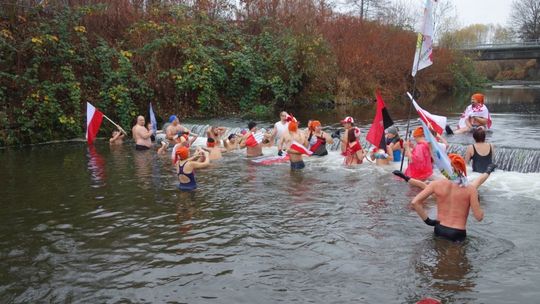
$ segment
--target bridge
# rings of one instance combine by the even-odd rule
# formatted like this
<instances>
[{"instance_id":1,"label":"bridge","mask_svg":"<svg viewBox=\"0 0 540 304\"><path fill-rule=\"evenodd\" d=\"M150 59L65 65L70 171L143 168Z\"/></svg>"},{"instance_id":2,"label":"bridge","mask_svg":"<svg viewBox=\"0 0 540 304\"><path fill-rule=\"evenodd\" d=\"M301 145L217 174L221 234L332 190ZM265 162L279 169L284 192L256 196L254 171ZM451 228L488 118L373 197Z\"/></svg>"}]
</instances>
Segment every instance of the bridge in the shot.
<instances>
[{"instance_id":1,"label":"bridge","mask_svg":"<svg viewBox=\"0 0 540 304\"><path fill-rule=\"evenodd\" d=\"M526 59L540 59L540 40L534 40L536 41L516 42L497 44L489 44L467 45L458 49L472 58L471 59L480 61L487 60L503 60Z\"/></svg>"}]
</instances>

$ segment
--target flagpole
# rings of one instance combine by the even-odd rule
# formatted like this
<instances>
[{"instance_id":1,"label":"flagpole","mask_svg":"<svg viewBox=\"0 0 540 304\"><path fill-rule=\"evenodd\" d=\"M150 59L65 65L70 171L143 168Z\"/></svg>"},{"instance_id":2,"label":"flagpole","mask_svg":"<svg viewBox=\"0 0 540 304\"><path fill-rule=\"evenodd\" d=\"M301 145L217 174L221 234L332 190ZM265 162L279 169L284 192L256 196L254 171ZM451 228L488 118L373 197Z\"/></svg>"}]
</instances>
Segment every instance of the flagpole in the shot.
<instances>
[{"instance_id":1,"label":"flagpole","mask_svg":"<svg viewBox=\"0 0 540 304\"><path fill-rule=\"evenodd\" d=\"M114 122L109 118L105 115L103 113L103 117L105 118L114 125L123 133L127 136L128 136L128 135L124 129L119 125Z\"/></svg>"},{"instance_id":2,"label":"flagpole","mask_svg":"<svg viewBox=\"0 0 540 304\"><path fill-rule=\"evenodd\" d=\"M418 53L418 58L416 59L416 63L413 63L413 88L412 93L413 99L416 99L415 94L416 96L417 74L419 71L419 63L423 56L423 47L426 37L431 37L429 38L431 41L433 34L433 9L433 3L429 2L433 0L426 0L424 8L424 17L423 24L421 30L418 34L417 43L415 54L415 57ZM412 109L411 102L409 102L408 119L405 137L406 142L409 138L410 122L410 118ZM404 162L405 150L401 159L400 170L402 172ZM430 35L426 36L427 29L431 29L429 30L429 34ZM418 42L418 38L422 39ZM429 28L426 28L426 26L430 26ZM431 23L431 25L427 23Z\"/></svg>"},{"instance_id":3,"label":"flagpole","mask_svg":"<svg viewBox=\"0 0 540 304\"><path fill-rule=\"evenodd\" d=\"M420 53L414 68L416 71L415 75L413 77L413 88L412 93L413 99L416 99L415 95L416 91L417 76L419 63L420 62L422 49L424 39L423 33L422 35L422 39L420 44L418 48ZM407 141L409 137L410 123L410 118L412 110L412 105L411 107L412 102L409 102L408 111L408 116L407 120L408 120L407 124L405 137L405 141ZM405 149L401 158L400 169L400 171L403 171L403 167L405 155Z\"/></svg>"}]
</instances>

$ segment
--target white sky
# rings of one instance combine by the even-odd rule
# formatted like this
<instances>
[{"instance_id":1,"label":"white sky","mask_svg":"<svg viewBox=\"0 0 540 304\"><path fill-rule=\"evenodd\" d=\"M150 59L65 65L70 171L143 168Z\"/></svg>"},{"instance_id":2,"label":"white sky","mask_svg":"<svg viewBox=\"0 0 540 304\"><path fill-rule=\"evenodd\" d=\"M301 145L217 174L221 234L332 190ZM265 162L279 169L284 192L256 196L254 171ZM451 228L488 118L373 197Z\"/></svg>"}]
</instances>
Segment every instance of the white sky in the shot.
<instances>
[{"instance_id":1,"label":"white sky","mask_svg":"<svg viewBox=\"0 0 540 304\"><path fill-rule=\"evenodd\" d=\"M457 15L462 26L463 27L473 24L479 23L482 24L498 24L502 26L507 26L511 8L512 0L452 0L457 12Z\"/></svg>"}]
</instances>

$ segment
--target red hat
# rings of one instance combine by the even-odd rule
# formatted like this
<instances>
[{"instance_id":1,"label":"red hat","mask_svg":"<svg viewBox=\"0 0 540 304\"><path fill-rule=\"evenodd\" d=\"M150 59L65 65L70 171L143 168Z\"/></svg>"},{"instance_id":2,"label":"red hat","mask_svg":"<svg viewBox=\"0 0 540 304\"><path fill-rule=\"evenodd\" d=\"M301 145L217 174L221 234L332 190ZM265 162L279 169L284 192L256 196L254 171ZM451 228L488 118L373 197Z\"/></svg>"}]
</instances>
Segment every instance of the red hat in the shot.
<instances>
[{"instance_id":1,"label":"red hat","mask_svg":"<svg viewBox=\"0 0 540 304\"><path fill-rule=\"evenodd\" d=\"M476 93L471 96L471 99L473 99L477 101L478 103L483 104L484 104L484 95L480 93Z\"/></svg>"},{"instance_id":2,"label":"red hat","mask_svg":"<svg viewBox=\"0 0 540 304\"><path fill-rule=\"evenodd\" d=\"M348 116L346 117L342 120L341 121L342 124L346 123L350 123L352 124L354 123L354 119L352 117Z\"/></svg>"},{"instance_id":3,"label":"red hat","mask_svg":"<svg viewBox=\"0 0 540 304\"><path fill-rule=\"evenodd\" d=\"M293 116L289 114L288 113L286 120L288 122L298 122L296 118Z\"/></svg>"},{"instance_id":4,"label":"red hat","mask_svg":"<svg viewBox=\"0 0 540 304\"><path fill-rule=\"evenodd\" d=\"M460 155L450 153L452 154L448 154L448 156L454 168L462 173L466 176L467 174L466 169L466 165L464 160Z\"/></svg>"}]
</instances>

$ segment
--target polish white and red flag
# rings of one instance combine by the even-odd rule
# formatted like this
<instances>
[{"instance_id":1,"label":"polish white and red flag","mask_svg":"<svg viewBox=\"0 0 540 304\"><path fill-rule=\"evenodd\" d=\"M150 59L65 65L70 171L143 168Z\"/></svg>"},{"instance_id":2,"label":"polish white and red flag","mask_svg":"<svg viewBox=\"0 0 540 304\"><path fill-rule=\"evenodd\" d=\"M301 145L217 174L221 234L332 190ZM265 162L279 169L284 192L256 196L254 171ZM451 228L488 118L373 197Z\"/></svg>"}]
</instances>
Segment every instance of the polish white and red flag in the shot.
<instances>
[{"instance_id":1,"label":"polish white and red flag","mask_svg":"<svg viewBox=\"0 0 540 304\"><path fill-rule=\"evenodd\" d=\"M301 154L304 154L310 156L314 153L308 149L303 145L293 140L289 149L293 150Z\"/></svg>"},{"instance_id":2,"label":"polish white and red flag","mask_svg":"<svg viewBox=\"0 0 540 304\"><path fill-rule=\"evenodd\" d=\"M261 143L263 143L262 142L264 138L264 134L261 132L257 132L255 133L251 133L246 140L245 144L249 147L254 147Z\"/></svg>"},{"instance_id":3,"label":"polish white and red flag","mask_svg":"<svg viewBox=\"0 0 540 304\"><path fill-rule=\"evenodd\" d=\"M411 100L421 120L430 128L434 130L437 134L441 135L445 129L447 121L447 117L432 114L425 110L420 107L408 91L407 94Z\"/></svg>"},{"instance_id":4,"label":"polish white and red flag","mask_svg":"<svg viewBox=\"0 0 540 304\"><path fill-rule=\"evenodd\" d=\"M87 117L86 126L87 124L86 135L87 142L90 146L91 145L96 137L103 119L103 113L98 110L94 106L87 102Z\"/></svg>"}]
</instances>

